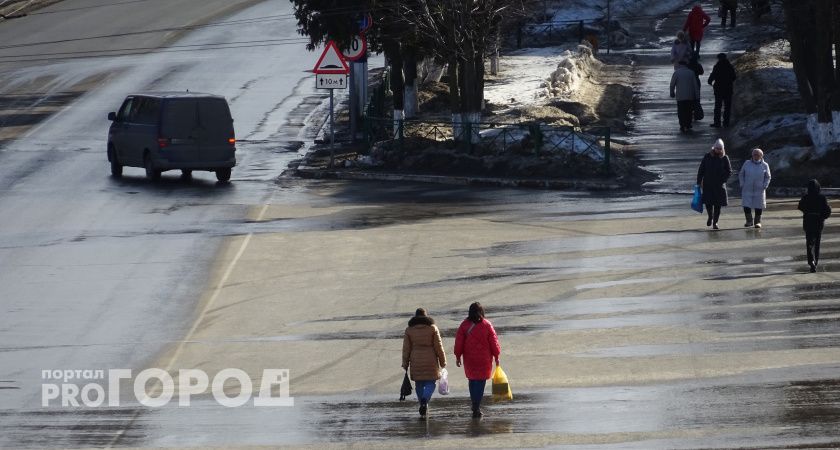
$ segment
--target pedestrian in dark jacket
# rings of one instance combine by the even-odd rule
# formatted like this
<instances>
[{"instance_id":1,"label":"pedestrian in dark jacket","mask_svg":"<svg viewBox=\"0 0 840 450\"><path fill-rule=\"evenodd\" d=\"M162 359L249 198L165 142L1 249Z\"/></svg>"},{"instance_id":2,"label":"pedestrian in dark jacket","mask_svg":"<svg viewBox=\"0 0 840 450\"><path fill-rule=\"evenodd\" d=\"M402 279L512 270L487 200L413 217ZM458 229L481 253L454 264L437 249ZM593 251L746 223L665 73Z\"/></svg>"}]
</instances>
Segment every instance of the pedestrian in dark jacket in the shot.
<instances>
[{"instance_id":1,"label":"pedestrian in dark jacket","mask_svg":"<svg viewBox=\"0 0 840 450\"><path fill-rule=\"evenodd\" d=\"M721 7L722 11L721 20L722 18L721 27L726 28L727 17L727 13L729 13L731 20L731 27L735 28L736 24L736 13L738 2L737 0L721 0Z\"/></svg>"},{"instance_id":2,"label":"pedestrian in dark jacket","mask_svg":"<svg viewBox=\"0 0 840 450\"><path fill-rule=\"evenodd\" d=\"M697 90L696 95L696 100L693 106L693 117L694 121L702 120L704 116L701 104L701 86L700 75L704 74L704 70L699 61L699 52L692 52L690 60L687 66L695 73Z\"/></svg>"},{"instance_id":3,"label":"pedestrian in dark jacket","mask_svg":"<svg viewBox=\"0 0 840 450\"><path fill-rule=\"evenodd\" d=\"M684 61L680 61L679 66L672 75L670 86L670 94L671 98L675 98L677 102L677 113L681 132L686 132L692 129L692 117L694 105L699 96L697 88L696 77L695 73L689 69Z\"/></svg>"},{"instance_id":4,"label":"pedestrian in dark jacket","mask_svg":"<svg viewBox=\"0 0 840 450\"><path fill-rule=\"evenodd\" d=\"M708 215L707 226L712 226L715 231L719 229L718 223L722 206L728 206L728 195L726 187L726 183L732 172L730 160L725 153L724 143L722 139L717 139L710 152L705 155L698 170L697 183L702 188L702 200L705 205Z\"/></svg>"},{"instance_id":5,"label":"pedestrian in dark jacket","mask_svg":"<svg viewBox=\"0 0 840 450\"><path fill-rule=\"evenodd\" d=\"M702 40L705 28L710 22L710 17L703 10L700 4L696 4L689 13L683 28L688 34L690 49L694 52L699 53L700 49L700 44Z\"/></svg>"},{"instance_id":6,"label":"pedestrian in dark jacket","mask_svg":"<svg viewBox=\"0 0 840 450\"><path fill-rule=\"evenodd\" d=\"M416 393L420 405L419 412L422 419L426 417L428 404L436 387L436 382L440 377L440 369L446 367L446 357L439 330L432 318L428 316L425 309L418 308L413 318L409 320L404 336L402 355L402 366L404 370L410 368L410 378L416 382Z\"/></svg>"},{"instance_id":7,"label":"pedestrian in dark jacket","mask_svg":"<svg viewBox=\"0 0 840 450\"><path fill-rule=\"evenodd\" d=\"M737 77L734 67L732 66L725 53L719 53L717 56L718 60L713 69L708 79L708 83L713 86L715 100L714 115L713 122L710 127L721 127L721 109L723 106L723 120L722 125L727 128L730 124L731 112L731 107L734 83Z\"/></svg>"},{"instance_id":8,"label":"pedestrian in dark jacket","mask_svg":"<svg viewBox=\"0 0 840 450\"><path fill-rule=\"evenodd\" d=\"M821 236L825 221L831 214L831 209L825 196L820 193L821 188L819 182L815 179L811 179L808 184L808 192L800 200L798 204L798 209L803 212L803 227L806 237L806 251L808 263L810 267L810 272L816 272L819 260L820 246Z\"/></svg>"},{"instance_id":9,"label":"pedestrian in dark jacket","mask_svg":"<svg viewBox=\"0 0 840 450\"><path fill-rule=\"evenodd\" d=\"M492 377L492 362L499 366L500 346L496 332L492 325L484 316L484 308L479 302L475 302L469 306L468 316L461 324L456 332L454 352L456 357L456 364L459 368L463 359L465 374L469 382L469 388L472 405L473 418L479 418L483 416L480 407L487 379Z\"/></svg>"}]
</instances>

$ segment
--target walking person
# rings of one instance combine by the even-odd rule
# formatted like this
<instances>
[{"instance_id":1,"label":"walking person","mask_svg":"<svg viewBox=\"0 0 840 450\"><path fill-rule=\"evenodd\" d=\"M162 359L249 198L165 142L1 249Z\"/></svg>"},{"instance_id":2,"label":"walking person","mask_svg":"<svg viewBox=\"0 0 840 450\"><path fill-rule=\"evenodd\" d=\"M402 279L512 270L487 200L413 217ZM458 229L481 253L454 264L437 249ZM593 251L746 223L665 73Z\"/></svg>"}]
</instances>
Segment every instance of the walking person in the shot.
<instances>
[{"instance_id":1,"label":"walking person","mask_svg":"<svg viewBox=\"0 0 840 450\"><path fill-rule=\"evenodd\" d=\"M768 188L771 178L771 174L769 166L763 159L764 153L759 147L752 150L751 160L744 162L739 172L739 180L741 188L742 202L744 213L746 218L745 227L750 227L761 228L761 219L763 210L766 209L766 189ZM755 218L753 219L753 209L755 212Z\"/></svg>"},{"instance_id":2,"label":"walking person","mask_svg":"<svg viewBox=\"0 0 840 450\"><path fill-rule=\"evenodd\" d=\"M689 41L689 47L692 52L699 53L700 49L700 45L703 37L705 27L707 27L711 20L710 16L703 10L698 2L691 10L688 15L683 28L683 31L687 32Z\"/></svg>"},{"instance_id":3,"label":"walking person","mask_svg":"<svg viewBox=\"0 0 840 450\"><path fill-rule=\"evenodd\" d=\"M673 72L670 87L670 97L676 99L677 103L677 112L680 128L680 132L686 132L692 129L692 123L693 111L695 103L699 97L695 72L688 68L685 61L681 61L678 68Z\"/></svg>"},{"instance_id":4,"label":"walking person","mask_svg":"<svg viewBox=\"0 0 840 450\"><path fill-rule=\"evenodd\" d=\"M725 153L724 143L722 139L717 139L710 152L705 154L698 170L697 183L702 189L702 200L706 208L708 217L706 226L712 226L715 231L719 229L718 223L722 207L728 205L728 196L726 183L732 172L730 160Z\"/></svg>"},{"instance_id":5,"label":"walking person","mask_svg":"<svg viewBox=\"0 0 840 450\"><path fill-rule=\"evenodd\" d=\"M493 369L492 364L494 359L497 367L499 364L500 346L496 332L489 320L485 319L485 312L483 307L479 302L474 302L469 308L468 316L461 324L456 332L454 352L456 357L456 365L460 367L463 359L464 369L466 377L469 381L469 389L472 406L472 418L479 418L483 416L480 407L487 379L491 378Z\"/></svg>"},{"instance_id":6,"label":"walking person","mask_svg":"<svg viewBox=\"0 0 840 450\"><path fill-rule=\"evenodd\" d=\"M677 32L676 37L671 49L671 62L673 63L675 71L679 66L681 62L688 62L690 57L691 50L684 31L681 30Z\"/></svg>"},{"instance_id":7,"label":"walking person","mask_svg":"<svg viewBox=\"0 0 840 450\"><path fill-rule=\"evenodd\" d=\"M414 316L409 321L404 335L402 355L402 366L404 370L410 369L410 379L416 382L416 394L420 405L419 410L421 420L427 417L428 405L436 386L436 382L440 377L440 369L446 368L446 357L439 330L432 318L428 316L425 309L418 308Z\"/></svg>"},{"instance_id":8,"label":"walking person","mask_svg":"<svg viewBox=\"0 0 840 450\"><path fill-rule=\"evenodd\" d=\"M709 126L718 128L722 126L727 128L730 124L733 90L735 81L737 76L734 68L728 59L726 53L719 53L717 56L718 61L714 66L712 71L708 79L708 84L713 86L715 101L713 123ZM723 121L721 124L721 109L723 109Z\"/></svg>"},{"instance_id":9,"label":"walking person","mask_svg":"<svg viewBox=\"0 0 840 450\"><path fill-rule=\"evenodd\" d=\"M728 13L731 18L731 26L733 29L736 25L736 13L738 4L738 0L721 0L721 20L722 18L721 27L726 29L727 15Z\"/></svg>"},{"instance_id":10,"label":"walking person","mask_svg":"<svg viewBox=\"0 0 840 450\"><path fill-rule=\"evenodd\" d=\"M803 212L803 227L806 237L806 250L807 258L811 273L815 273L818 266L820 252L820 246L821 236L825 221L831 214L831 209L825 196L820 193L821 188L819 183L815 178L808 182L807 194L802 197L798 204L798 209Z\"/></svg>"}]
</instances>

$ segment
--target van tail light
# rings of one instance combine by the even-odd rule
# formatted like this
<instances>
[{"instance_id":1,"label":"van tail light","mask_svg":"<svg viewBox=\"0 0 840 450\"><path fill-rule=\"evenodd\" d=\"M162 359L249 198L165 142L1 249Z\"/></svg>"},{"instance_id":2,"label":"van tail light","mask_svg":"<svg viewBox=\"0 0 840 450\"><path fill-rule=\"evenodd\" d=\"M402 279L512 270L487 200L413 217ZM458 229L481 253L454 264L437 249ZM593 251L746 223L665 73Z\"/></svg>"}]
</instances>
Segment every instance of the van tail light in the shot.
<instances>
[{"instance_id":1,"label":"van tail light","mask_svg":"<svg viewBox=\"0 0 840 450\"><path fill-rule=\"evenodd\" d=\"M158 146L161 150L162 149L170 145L171 141L169 138L167 138L159 137L157 140Z\"/></svg>"},{"instance_id":2,"label":"van tail light","mask_svg":"<svg viewBox=\"0 0 840 450\"><path fill-rule=\"evenodd\" d=\"M236 139L232 137L228 139L228 143L231 145L235 145L236 141Z\"/></svg>"}]
</instances>

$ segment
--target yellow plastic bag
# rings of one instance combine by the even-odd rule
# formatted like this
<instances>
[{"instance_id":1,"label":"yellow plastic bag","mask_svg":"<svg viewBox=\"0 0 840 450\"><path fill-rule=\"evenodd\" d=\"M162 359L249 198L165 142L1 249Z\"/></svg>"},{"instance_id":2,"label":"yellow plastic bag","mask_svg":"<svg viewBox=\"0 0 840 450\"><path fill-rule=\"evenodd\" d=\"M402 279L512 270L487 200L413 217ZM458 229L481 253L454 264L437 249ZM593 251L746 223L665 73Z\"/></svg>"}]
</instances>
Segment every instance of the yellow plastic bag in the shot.
<instances>
[{"instance_id":1,"label":"yellow plastic bag","mask_svg":"<svg viewBox=\"0 0 840 450\"><path fill-rule=\"evenodd\" d=\"M513 398L508 379L505 373L500 366L497 365L492 378L492 397L494 401L507 401Z\"/></svg>"}]
</instances>

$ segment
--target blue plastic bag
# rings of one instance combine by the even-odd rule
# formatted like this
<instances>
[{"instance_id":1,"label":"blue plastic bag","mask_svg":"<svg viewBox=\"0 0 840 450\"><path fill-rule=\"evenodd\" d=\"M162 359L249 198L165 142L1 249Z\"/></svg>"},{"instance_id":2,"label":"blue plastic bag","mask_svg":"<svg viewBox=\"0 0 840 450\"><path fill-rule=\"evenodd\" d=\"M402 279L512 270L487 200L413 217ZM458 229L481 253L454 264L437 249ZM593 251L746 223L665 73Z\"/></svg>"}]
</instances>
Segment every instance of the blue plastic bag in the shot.
<instances>
[{"instance_id":1,"label":"blue plastic bag","mask_svg":"<svg viewBox=\"0 0 840 450\"><path fill-rule=\"evenodd\" d=\"M699 213L703 213L703 209L702 196L701 189L699 185L694 185L694 191L693 198L691 202L691 209L692 209Z\"/></svg>"}]
</instances>

